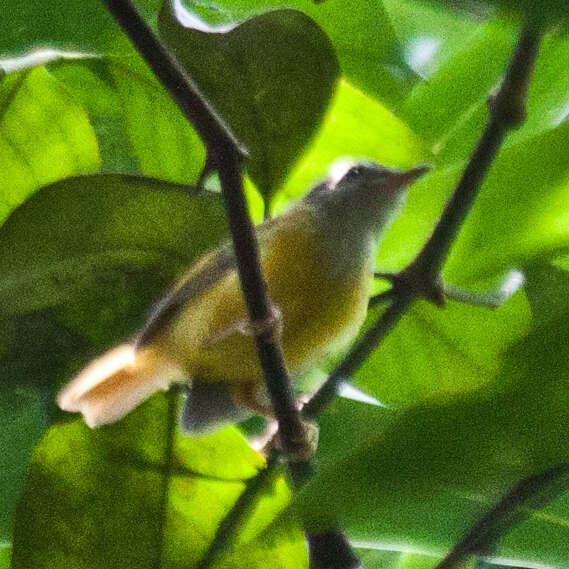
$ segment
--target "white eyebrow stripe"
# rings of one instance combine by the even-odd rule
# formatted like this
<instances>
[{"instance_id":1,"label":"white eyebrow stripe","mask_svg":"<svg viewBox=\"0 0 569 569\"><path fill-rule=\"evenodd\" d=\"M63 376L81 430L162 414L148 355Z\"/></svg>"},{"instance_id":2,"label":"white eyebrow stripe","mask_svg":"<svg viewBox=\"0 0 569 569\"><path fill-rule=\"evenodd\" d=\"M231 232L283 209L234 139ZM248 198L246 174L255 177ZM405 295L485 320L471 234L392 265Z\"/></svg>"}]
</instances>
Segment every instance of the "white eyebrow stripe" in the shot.
<instances>
[{"instance_id":1,"label":"white eyebrow stripe","mask_svg":"<svg viewBox=\"0 0 569 569\"><path fill-rule=\"evenodd\" d=\"M335 161L331 166L328 173L328 179L334 187L343 177L344 177L349 170L358 163L352 159L344 158Z\"/></svg>"}]
</instances>

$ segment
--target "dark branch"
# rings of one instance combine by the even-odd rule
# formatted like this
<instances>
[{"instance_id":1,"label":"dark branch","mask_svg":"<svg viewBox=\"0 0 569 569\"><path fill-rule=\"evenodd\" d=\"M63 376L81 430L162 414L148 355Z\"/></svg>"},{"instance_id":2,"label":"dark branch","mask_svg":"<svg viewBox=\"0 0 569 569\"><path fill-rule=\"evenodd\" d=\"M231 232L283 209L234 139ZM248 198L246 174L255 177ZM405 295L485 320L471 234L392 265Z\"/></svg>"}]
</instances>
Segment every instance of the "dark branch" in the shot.
<instances>
[{"instance_id":1,"label":"dark branch","mask_svg":"<svg viewBox=\"0 0 569 569\"><path fill-rule=\"evenodd\" d=\"M450 248L474 202L480 187L491 165L497 154L508 131L517 127L526 119L525 102L529 82L538 53L541 36L538 30L528 25L522 31L502 84L496 95L489 98L490 119L455 190L445 207L443 213L432 234L418 256L406 271L408 275L425 282L436 287L440 272L449 252Z\"/></svg>"},{"instance_id":2,"label":"dark branch","mask_svg":"<svg viewBox=\"0 0 569 569\"><path fill-rule=\"evenodd\" d=\"M539 474L524 479L519 482L486 514L479 521L434 569L452 569L460 564L470 555L488 553L497 540L527 517L532 509L541 509L549 502L567 489L569 466L564 463ZM526 512L519 509L523 506L527 507Z\"/></svg>"},{"instance_id":3,"label":"dark branch","mask_svg":"<svg viewBox=\"0 0 569 569\"><path fill-rule=\"evenodd\" d=\"M309 447L286 367L280 343L280 328L274 316L275 310L268 297L266 284L259 261L259 253L254 226L248 214L243 190L240 163L245 151L198 89L186 72L175 60L140 16L130 0L102 0L107 8L170 94L187 119L191 122L206 145L210 166L212 159L218 172L232 237L238 272L249 318L255 331L255 341L267 388L279 427L278 435L281 441L281 447L288 456L306 456ZM289 466L292 477L297 487L301 486L312 471L310 459L290 461ZM344 547L346 543L344 537L339 547Z\"/></svg>"},{"instance_id":4,"label":"dark branch","mask_svg":"<svg viewBox=\"0 0 569 569\"><path fill-rule=\"evenodd\" d=\"M529 25L523 29L503 82L496 96L491 98L489 123L481 137L459 182L447 204L431 236L414 261L400 273L392 275L376 272L377 277L386 278L392 282L392 289L385 294L395 298L391 306L384 311L376 322L353 347L344 359L331 373L324 384L305 407L302 413L309 417L314 417L327 406L334 396L338 382L352 376L362 364L408 310L416 298L425 298L441 305L444 301L440 272L450 249L474 201L491 164L498 152L507 131L519 125L525 118L525 101L528 85L538 52L541 36L540 31ZM381 294L377 301L383 301Z\"/></svg>"}]
</instances>

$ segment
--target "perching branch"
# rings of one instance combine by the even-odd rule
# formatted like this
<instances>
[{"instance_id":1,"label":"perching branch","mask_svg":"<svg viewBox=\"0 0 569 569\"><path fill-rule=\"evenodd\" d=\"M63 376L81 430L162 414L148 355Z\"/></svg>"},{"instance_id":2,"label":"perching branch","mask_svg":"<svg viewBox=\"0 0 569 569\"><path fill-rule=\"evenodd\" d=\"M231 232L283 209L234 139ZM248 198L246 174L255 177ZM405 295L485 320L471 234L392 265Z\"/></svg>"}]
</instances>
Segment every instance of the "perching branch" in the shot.
<instances>
[{"instance_id":1,"label":"perching branch","mask_svg":"<svg viewBox=\"0 0 569 569\"><path fill-rule=\"evenodd\" d=\"M267 388L279 429L278 433L283 451L290 457L294 456L303 458L289 462L289 468L296 486L301 486L311 472L312 468L307 450L309 446L286 367L280 343L280 322L277 310L268 297L266 284L259 260L259 253L254 226L248 214L242 185L241 160L245 151L184 70L169 53L138 13L131 0L101 0L169 93L184 115L195 128L206 146L209 165L213 164L218 172L227 213L241 286ZM347 543L341 534L342 542L337 547L345 547Z\"/></svg>"},{"instance_id":2,"label":"perching branch","mask_svg":"<svg viewBox=\"0 0 569 569\"><path fill-rule=\"evenodd\" d=\"M213 156L219 176L235 253L237 268L248 314L251 321L261 365L277 421L283 449L291 455L297 454L305 448L303 429L278 337L278 322L274 315L275 311L267 295L267 287L262 273L254 227L247 210L243 189L240 164L243 150L237 141L193 83L188 75L169 53L138 13L130 0L102 0L162 84L167 88L177 105L198 132L207 148L208 156Z\"/></svg>"}]
</instances>

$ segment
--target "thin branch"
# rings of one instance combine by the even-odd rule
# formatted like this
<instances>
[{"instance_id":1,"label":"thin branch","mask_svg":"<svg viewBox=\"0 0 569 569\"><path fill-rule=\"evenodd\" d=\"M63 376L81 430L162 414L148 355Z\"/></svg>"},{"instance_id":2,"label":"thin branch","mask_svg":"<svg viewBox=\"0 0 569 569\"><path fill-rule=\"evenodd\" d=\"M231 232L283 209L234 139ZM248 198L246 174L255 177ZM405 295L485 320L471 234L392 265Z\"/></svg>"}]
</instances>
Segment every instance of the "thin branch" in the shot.
<instances>
[{"instance_id":1,"label":"thin branch","mask_svg":"<svg viewBox=\"0 0 569 569\"><path fill-rule=\"evenodd\" d=\"M193 124L206 146L209 160L213 160L219 176L235 253L237 268L249 318L255 334L256 345L267 388L278 424L281 447L289 457L307 457L294 461L289 461L289 467L295 486L300 487L312 473L312 466L307 454L308 444L286 367L280 343L280 323L274 306L268 298L266 282L262 273L254 226L249 216L244 196L240 166L244 151L237 140L199 91L188 75L170 54L140 16L130 0L102 0L142 56L168 91L187 119Z\"/></svg>"},{"instance_id":2,"label":"thin branch","mask_svg":"<svg viewBox=\"0 0 569 569\"><path fill-rule=\"evenodd\" d=\"M333 398L338 382L352 376L408 310L416 298L426 298L440 305L444 302L440 273L449 251L474 201L491 164L498 152L507 131L519 125L525 118L525 101L528 85L538 52L541 36L541 31L528 24L522 31L502 84L496 96L491 98L489 123L481 137L458 184L446 205L433 233L413 262L399 274L375 273L377 277L386 278L392 282L392 290L387 292L395 297L392 305L383 312L376 322L352 348L344 359L331 373L325 382L302 411L308 417L314 417L326 407Z\"/></svg>"},{"instance_id":3,"label":"thin branch","mask_svg":"<svg viewBox=\"0 0 569 569\"><path fill-rule=\"evenodd\" d=\"M430 237L416 259L406 271L409 275L413 271L415 279L419 275L430 285L435 286L443 265L463 223L473 204L480 187L508 132L522 124L526 117L525 103L529 82L538 53L541 37L540 31L528 23L521 33L517 45L501 86L496 95L489 98L490 119L455 190L446 205L439 221Z\"/></svg>"},{"instance_id":4,"label":"thin branch","mask_svg":"<svg viewBox=\"0 0 569 569\"><path fill-rule=\"evenodd\" d=\"M368 309L376 306L380 304L383 304L388 301L393 299L395 296L395 289L391 288L370 298L368 305Z\"/></svg>"},{"instance_id":5,"label":"thin branch","mask_svg":"<svg viewBox=\"0 0 569 569\"><path fill-rule=\"evenodd\" d=\"M268 390L279 427L279 433L284 451L290 454L301 453L305 447L303 429L278 337L278 323L273 321L274 309L268 298L266 283L262 274L254 226L248 214L243 190L240 163L243 154L238 142L199 91L188 75L169 53L142 18L130 0L102 0L144 59L167 89L186 117L194 126L206 145L209 156L214 156L227 212L241 286L250 320L255 331L256 345Z\"/></svg>"},{"instance_id":6,"label":"thin branch","mask_svg":"<svg viewBox=\"0 0 569 569\"><path fill-rule=\"evenodd\" d=\"M440 274L449 251L474 201L491 164L498 152L508 130L520 124L525 118L524 103L530 78L538 51L541 34L531 26L526 26L522 31L515 51L500 90L491 100L490 111L491 118L459 182L446 206L430 238L415 260L399 274L390 276L377 274L391 280L395 299L374 324L354 346L305 407L302 414L312 418L325 408L335 395L338 383L355 372L409 309L415 298L423 297L440 305L444 302ZM323 535L320 544L322 550L333 551L339 542L332 532L329 536ZM475 535L478 528L474 528L471 535ZM437 569L450 569L444 566Z\"/></svg>"},{"instance_id":7,"label":"thin branch","mask_svg":"<svg viewBox=\"0 0 569 569\"><path fill-rule=\"evenodd\" d=\"M228 549L231 545L232 539L235 534L237 529L241 526L246 515L250 512L251 506L265 487L266 483L274 473L279 461L279 456L277 451L273 448L267 460L267 465L256 475L248 481L245 491L241 494L228 514L222 521L218 527L214 538L195 569L208 569L213 566L219 555Z\"/></svg>"},{"instance_id":8,"label":"thin branch","mask_svg":"<svg viewBox=\"0 0 569 569\"><path fill-rule=\"evenodd\" d=\"M463 562L470 555L487 553L502 535L525 519L531 513L531 509L541 509L549 502L567 489L569 466L565 464L561 464L536 475L524 479L519 482L487 513L478 522L434 569L453 569ZM521 509L522 505L526 507L525 511Z\"/></svg>"}]
</instances>

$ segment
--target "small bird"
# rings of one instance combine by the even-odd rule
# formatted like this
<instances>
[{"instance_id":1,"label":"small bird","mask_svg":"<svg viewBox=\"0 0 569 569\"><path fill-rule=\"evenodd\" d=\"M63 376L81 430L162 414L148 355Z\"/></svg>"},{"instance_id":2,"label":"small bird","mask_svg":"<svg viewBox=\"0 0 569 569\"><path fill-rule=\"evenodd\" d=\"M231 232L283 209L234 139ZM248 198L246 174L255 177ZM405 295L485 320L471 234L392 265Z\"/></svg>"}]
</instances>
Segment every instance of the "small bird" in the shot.
<instances>
[{"instance_id":1,"label":"small bird","mask_svg":"<svg viewBox=\"0 0 569 569\"><path fill-rule=\"evenodd\" d=\"M190 434L207 434L230 422L239 421L254 413L271 416L271 407L264 389L263 376L240 287L231 242L226 242L193 265L170 292L159 302L143 328L132 341L113 348L86 367L59 393L58 404L64 410L82 413L87 424L92 427L117 421L156 391L167 390L172 382L185 382L188 392L181 419L183 428ZM345 348L355 337L364 321L373 280L373 263L381 235L402 204L405 188L429 169L424 165L400 172L372 162L342 161L333 164L328 177L282 215L264 222L257 229L261 262L269 294L282 325L282 346L289 371L293 379L301 378L329 354Z\"/></svg>"}]
</instances>

